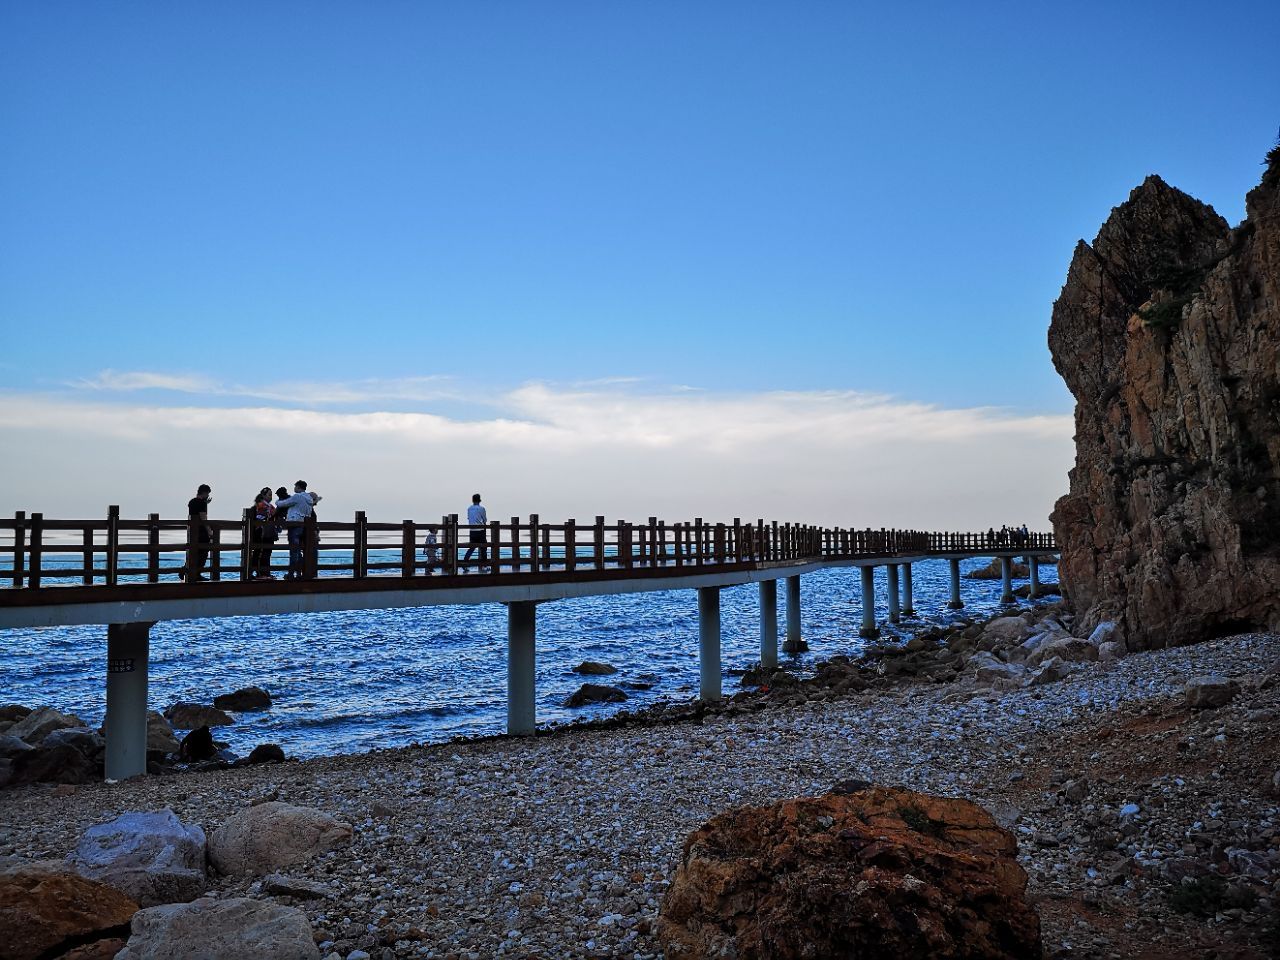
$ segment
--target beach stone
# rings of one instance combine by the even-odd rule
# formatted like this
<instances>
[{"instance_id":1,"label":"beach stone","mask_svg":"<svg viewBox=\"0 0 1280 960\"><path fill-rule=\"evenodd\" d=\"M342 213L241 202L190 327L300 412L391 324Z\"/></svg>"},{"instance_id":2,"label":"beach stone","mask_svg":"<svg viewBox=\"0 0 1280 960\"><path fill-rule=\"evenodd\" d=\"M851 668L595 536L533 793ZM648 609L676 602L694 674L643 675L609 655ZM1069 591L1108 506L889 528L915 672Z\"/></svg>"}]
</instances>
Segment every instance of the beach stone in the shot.
<instances>
[{"instance_id":1,"label":"beach stone","mask_svg":"<svg viewBox=\"0 0 1280 960\"><path fill-rule=\"evenodd\" d=\"M308 899L329 898L334 895L334 891L324 884L314 881L274 873L263 878L262 887L263 892L271 896L287 896L299 899Z\"/></svg>"},{"instance_id":2,"label":"beach stone","mask_svg":"<svg viewBox=\"0 0 1280 960\"><path fill-rule=\"evenodd\" d=\"M122 937L111 937L88 944L81 945L59 956L57 960L113 960L126 945L126 939Z\"/></svg>"},{"instance_id":3,"label":"beach stone","mask_svg":"<svg viewBox=\"0 0 1280 960\"><path fill-rule=\"evenodd\" d=\"M1220 707L1231 701L1241 690L1240 685L1234 681L1226 679L1218 675L1209 675L1195 678L1185 684L1184 691L1185 704L1192 709L1203 709Z\"/></svg>"},{"instance_id":4,"label":"beach stone","mask_svg":"<svg viewBox=\"0 0 1280 960\"><path fill-rule=\"evenodd\" d=\"M687 838L680 863L659 912L658 936L669 960L734 957L738 960L798 960L817 957L929 957L935 960L1019 960L1041 954L1039 918L1026 899L1027 875L1018 864L1015 838L980 807L965 800L938 798L904 789L876 787L850 794L788 800L768 807L744 807L718 815Z\"/></svg>"},{"instance_id":5,"label":"beach stone","mask_svg":"<svg viewBox=\"0 0 1280 960\"><path fill-rule=\"evenodd\" d=\"M20 738L7 734L0 735L0 759L11 759L20 754L28 752L35 748Z\"/></svg>"},{"instance_id":6,"label":"beach stone","mask_svg":"<svg viewBox=\"0 0 1280 960\"><path fill-rule=\"evenodd\" d=\"M45 737L54 730L86 726L80 718L70 714L65 714L52 707L40 707L16 722L6 731L7 735L17 737L34 746L40 745Z\"/></svg>"},{"instance_id":7,"label":"beach stone","mask_svg":"<svg viewBox=\"0 0 1280 960\"><path fill-rule=\"evenodd\" d=\"M1104 663L1111 662L1123 658L1127 651L1125 644L1115 641L1107 641L1098 646L1098 661Z\"/></svg>"},{"instance_id":8,"label":"beach stone","mask_svg":"<svg viewBox=\"0 0 1280 960\"><path fill-rule=\"evenodd\" d=\"M1096 647L1100 647L1105 643L1123 642L1118 632L1117 625L1112 621L1103 621L1097 625L1088 637L1088 642Z\"/></svg>"},{"instance_id":9,"label":"beach stone","mask_svg":"<svg viewBox=\"0 0 1280 960\"><path fill-rule=\"evenodd\" d=\"M169 722L157 711L147 711L147 754L150 759L161 759L165 756L177 753L180 748L180 744Z\"/></svg>"},{"instance_id":10,"label":"beach stone","mask_svg":"<svg viewBox=\"0 0 1280 960\"><path fill-rule=\"evenodd\" d=\"M42 740L41 747L48 748L65 744L79 751L87 758L91 760L99 758L105 750L105 740L101 735L86 727L72 727L59 729L51 732Z\"/></svg>"},{"instance_id":11,"label":"beach stone","mask_svg":"<svg viewBox=\"0 0 1280 960\"><path fill-rule=\"evenodd\" d=\"M13 757L9 777L9 783L52 783L75 784L88 783L100 778L101 767L74 747L67 744L60 744L50 747L40 746Z\"/></svg>"},{"instance_id":12,"label":"beach stone","mask_svg":"<svg viewBox=\"0 0 1280 960\"><path fill-rule=\"evenodd\" d=\"M110 822L96 825L85 831L69 861L79 874L109 884L126 893L144 907L167 903L191 901L206 890L206 838L200 826L183 824L170 809L157 812L126 812Z\"/></svg>"},{"instance_id":13,"label":"beach stone","mask_svg":"<svg viewBox=\"0 0 1280 960\"><path fill-rule=\"evenodd\" d=\"M116 960L241 960L252 957L271 958L275 960L317 960L320 954L313 939L312 928L305 914L296 908L244 898L213 899L203 898L190 903L164 905L141 910L134 916L127 945Z\"/></svg>"},{"instance_id":14,"label":"beach stone","mask_svg":"<svg viewBox=\"0 0 1280 960\"><path fill-rule=\"evenodd\" d=\"M1029 624L1021 616L1009 616L995 619L986 624L982 631L982 637L983 641L1011 644L1018 644L1030 636L1032 630Z\"/></svg>"},{"instance_id":15,"label":"beach stone","mask_svg":"<svg viewBox=\"0 0 1280 960\"><path fill-rule=\"evenodd\" d=\"M164 712L165 717L175 729L193 730L201 726L217 726L234 724L233 718L220 709L190 702L177 702Z\"/></svg>"},{"instance_id":16,"label":"beach stone","mask_svg":"<svg viewBox=\"0 0 1280 960\"><path fill-rule=\"evenodd\" d=\"M585 675L607 675L617 673L618 669L610 664L593 661L584 661L577 666L573 668L573 672Z\"/></svg>"},{"instance_id":17,"label":"beach stone","mask_svg":"<svg viewBox=\"0 0 1280 960\"><path fill-rule=\"evenodd\" d=\"M225 711L248 712L259 711L269 709L272 705L272 698L266 690L256 686L250 686L228 694L220 695L214 698L213 703L214 708Z\"/></svg>"},{"instance_id":18,"label":"beach stone","mask_svg":"<svg viewBox=\"0 0 1280 960\"><path fill-rule=\"evenodd\" d=\"M567 698L564 704L567 707L578 707L594 703L624 702L628 699L627 694L622 690L616 687L589 683L584 683L581 687Z\"/></svg>"},{"instance_id":19,"label":"beach stone","mask_svg":"<svg viewBox=\"0 0 1280 960\"><path fill-rule=\"evenodd\" d=\"M1047 641L1039 646L1027 659L1028 666L1037 666L1053 658L1072 663L1097 661L1099 654L1097 648L1088 641L1068 636L1062 636Z\"/></svg>"},{"instance_id":20,"label":"beach stone","mask_svg":"<svg viewBox=\"0 0 1280 960\"><path fill-rule=\"evenodd\" d=\"M1040 669L1028 680L1028 686L1039 686L1057 682L1067 678L1079 670L1078 666L1055 656L1041 664Z\"/></svg>"},{"instance_id":21,"label":"beach stone","mask_svg":"<svg viewBox=\"0 0 1280 960\"><path fill-rule=\"evenodd\" d=\"M209 860L223 874L264 874L301 862L350 842L353 835L353 827L319 810L273 801L240 810L209 837Z\"/></svg>"},{"instance_id":22,"label":"beach stone","mask_svg":"<svg viewBox=\"0 0 1280 960\"><path fill-rule=\"evenodd\" d=\"M1280 768L1278 768L1272 776L1270 786L1270 793L1272 797L1280 798Z\"/></svg>"},{"instance_id":23,"label":"beach stone","mask_svg":"<svg viewBox=\"0 0 1280 960\"><path fill-rule=\"evenodd\" d=\"M270 763L283 763L286 759L285 753L279 745L270 743L258 744L241 763L247 765L252 765Z\"/></svg>"},{"instance_id":24,"label":"beach stone","mask_svg":"<svg viewBox=\"0 0 1280 960\"><path fill-rule=\"evenodd\" d=\"M0 957L4 960L35 960L42 957L52 957L78 944L123 930L139 907L125 894L107 885L67 872L54 872L38 867L27 869L21 866L0 873L0 929L4 934L0 941Z\"/></svg>"},{"instance_id":25,"label":"beach stone","mask_svg":"<svg viewBox=\"0 0 1280 960\"><path fill-rule=\"evenodd\" d=\"M979 651L966 662L964 671L972 674L979 683L991 684L995 683L1020 684L1026 678L1027 670L1022 663L1006 663L988 651Z\"/></svg>"},{"instance_id":26,"label":"beach stone","mask_svg":"<svg viewBox=\"0 0 1280 960\"><path fill-rule=\"evenodd\" d=\"M26 717L32 712L32 708L16 704L0 705L0 722L16 722Z\"/></svg>"}]
</instances>

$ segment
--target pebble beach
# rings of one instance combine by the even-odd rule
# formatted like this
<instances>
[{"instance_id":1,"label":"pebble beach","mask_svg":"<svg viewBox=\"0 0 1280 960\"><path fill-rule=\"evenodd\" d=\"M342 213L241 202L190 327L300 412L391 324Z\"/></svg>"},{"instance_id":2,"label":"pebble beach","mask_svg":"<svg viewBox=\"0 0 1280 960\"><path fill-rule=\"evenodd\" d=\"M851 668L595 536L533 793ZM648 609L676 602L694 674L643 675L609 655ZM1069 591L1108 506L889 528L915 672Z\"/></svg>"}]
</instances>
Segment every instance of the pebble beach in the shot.
<instances>
[{"instance_id":1,"label":"pebble beach","mask_svg":"<svg viewBox=\"0 0 1280 960\"><path fill-rule=\"evenodd\" d=\"M236 811L271 798L319 809L354 825L352 844L288 869L288 876L322 885L323 895L293 896L258 879L213 878L214 895L275 898L307 912L322 956L464 958L660 958L655 916L690 832L724 809L825 792L849 777L974 800L1016 833L1049 957L1268 957L1276 940L1275 908L1280 892L1280 803L1271 793L1280 751L1272 732L1280 712L1280 685L1261 681L1280 659L1280 636L1255 633L1091 664L1056 684L1002 692L970 684L909 681L850 694L823 690L777 706L762 698L738 700L681 723L633 723L609 729L564 729L527 739L498 738L77 787L39 784L0 792L0 857L64 858L87 827L129 811L168 809L210 832ZM1177 902L1178 879L1199 862L1230 880L1247 879L1251 895L1196 915ZM1182 702L1186 681L1210 672L1239 681L1243 692L1224 707L1192 712Z\"/></svg>"}]
</instances>

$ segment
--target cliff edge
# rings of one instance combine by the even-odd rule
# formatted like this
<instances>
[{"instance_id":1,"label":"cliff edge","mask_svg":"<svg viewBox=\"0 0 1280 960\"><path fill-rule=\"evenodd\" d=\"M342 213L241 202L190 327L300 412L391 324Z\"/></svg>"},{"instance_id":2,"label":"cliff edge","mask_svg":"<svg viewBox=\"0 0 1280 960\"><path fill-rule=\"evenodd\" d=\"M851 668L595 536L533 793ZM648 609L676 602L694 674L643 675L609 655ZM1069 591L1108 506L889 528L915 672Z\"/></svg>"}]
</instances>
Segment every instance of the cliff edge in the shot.
<instances>
[{"instance_id":1,"label":"cliff edge","mask_svg":"<svg viewBox=\"0 0 1280 960\"><path fill-rule=\"evenodd\" d=\"M1280 628L1280 146L1271 152L1261 183L1247 197L1247 219L1234 230L1212 209L1152 175L1112 212L1092 244L1078 242L1062 292L1053 308L1048 340L1055 366L1075 398L1076 456L1068 493L1057 502L1052 518L1062 553L1060 572L1068 599L1087 625L1114 620L1133 649L1170 646L1252 628Z\"/></svg>"}]
</instances>

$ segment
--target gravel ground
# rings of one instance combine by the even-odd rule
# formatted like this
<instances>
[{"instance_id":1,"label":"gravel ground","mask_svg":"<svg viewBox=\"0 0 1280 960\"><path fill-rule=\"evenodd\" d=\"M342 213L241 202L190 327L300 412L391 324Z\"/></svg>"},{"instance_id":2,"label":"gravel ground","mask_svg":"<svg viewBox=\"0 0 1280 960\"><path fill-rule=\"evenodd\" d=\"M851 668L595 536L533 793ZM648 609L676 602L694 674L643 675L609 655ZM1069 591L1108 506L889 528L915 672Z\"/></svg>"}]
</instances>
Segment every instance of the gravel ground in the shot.
<instances>
[{"instance_id":1,"label":"gravel ground","mask_svg":"<svg viewBox=\"0 0 1280 960\"><path fill-rule=\"evenodd\" d=\"M1251 634L1094 665L1059 683L1005 693L949 684L914 683L804 704L710 714L700 721L405 749L75 788L39 785L0 791L0 856L63 857L86 827L126 811L166 808L210 831L236 809L268 797L329 811L357 827L353 846L290 869L290 876L324 882L333 893L328 899L293 901L310 915L324 955L365 950L374 957L659 957L654 918L688 832L725 808L821 792L849 777L974 799L1017 831L1032 896L1043 916L1047 957L1267 958L1276 956L1275 906L1280 900L1280 809L1269 791L1280 757L1275 730L1280 711L1280 683L1259 691L1258 680L1280 657L1280 636ZM1245 691L1225 707L1192 713L1181 704L1184 681L1209 671L1239 679ZM267 897L259 881L217 879L219 893Z\"/></svg>"}]
</instances>

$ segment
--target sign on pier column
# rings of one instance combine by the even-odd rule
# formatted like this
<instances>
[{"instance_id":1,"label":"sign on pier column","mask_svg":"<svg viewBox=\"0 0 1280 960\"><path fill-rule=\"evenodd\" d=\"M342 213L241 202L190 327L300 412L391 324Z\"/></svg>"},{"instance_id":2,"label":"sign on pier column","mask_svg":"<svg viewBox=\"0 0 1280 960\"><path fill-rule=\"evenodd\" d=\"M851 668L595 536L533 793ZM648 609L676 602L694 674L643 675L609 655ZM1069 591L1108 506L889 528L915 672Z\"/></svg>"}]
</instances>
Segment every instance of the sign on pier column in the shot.
<instances>
[{"instance_id":1,"label":"sign on pier column","mask_svg":"<svg viewBox=\"0 0 1280 960\"><path fill-rule=\"evenodd\" d=\"M720 588L714 587L698 588L700 659L700 700L712 701L721 699L721 634L720 611Z\"/></svg>"},{"instance_id":2,"label":"sign on pier column","mask_svg":"<svg viewBox=\"0 0 1280 960\"><path fill-rule=\"evenodd\" d=\"M532 735L535 728L536 603L528 601L508 603L508 733L512 735Z\"/></svg>"},{"instance_id":3,"label":"sign on pier column","mask_svg":"<svg viewBox=\"0 0 1280 960\"><path fill-rule=\"evenodd\" d=\"M1012 557L1005 556L1000 558L1002 582L1002 594L1000 602L1003 604L1015 603L1015 599L1012 588Z\"/></svg>"},{"instance_id":4,"label":"sign on pier column","mask_svg":"<svg viewBox=\"0 0 1280 960\"><path fill-rule=\"evenodd\" d=\"M948 608L953 609L961 609L964 605L961 599L960 585L960 576L959 559L954 558L949 559L950 575L950 600L948 604Z\"/></svg>"},{"instance_id":5,"label":"sign on pier column","mask_svg":"<svg viewBox=\"0 0 1280 960\"><path fill-rule=\"evenodd\" d=\"M861 574L862 602L862 625L858 636L867 639L873 639L879 635L875 617L874 566L864 566L860 568Z\"/></svg>"},{"instance_id":6,"label":"sign on pier column","mask_svg":"<svg viewBox=\"0 0 1280 960\"><path fill-rule=\"evenodd\" d=\"M887 567L888 581L888 618L890 623L896 624L900 622L901 618L899 599L899 565L890 563Z\"/></svg>"},{"instance_id":7,"label":"sign on pier column","mask_svg":"<svg viewBox=\"0 0 1280 960\"><path fill-rule=\"evenodd\" d=\"M150 623L108 624L105 736L105 777L109 780L120 780L146 773L147 715Z\"/></svg>"},{"instance_id":8,"label":"sign on pier column","mask_svg":"<svg viewBox=\"0 0 1280 960\"><path fill-rule=\"evenodd\" d=\"M914 617L916 612L914 611L913 600L912 564L907 563L902 565L903 581L902 615L908 617Z\"/></svg>"},{"instance_id":9,"label":"sign on pier column","mask_svg":"<svg viewBox=\"0 0 1280 960\"><path fill-rule=\"evenodd\" d=\"M786 577L786 640L784 646L784 651L790 653L799 653L808 649L801 635L801 618L800 575Z\"/></svg>"},{"instance_id":10,"label":"sign on pier column","mask_svg":"<svg viewBox=\"0 0 1280 960\"><path fill-rule=\"evenodd\" d=\"M759 583L760 611L760 660L762 668L771 669L777 668L778 656L777 594L777 580L764 580Z\"/></svg>"}]
</instances>

